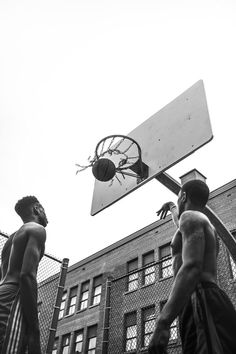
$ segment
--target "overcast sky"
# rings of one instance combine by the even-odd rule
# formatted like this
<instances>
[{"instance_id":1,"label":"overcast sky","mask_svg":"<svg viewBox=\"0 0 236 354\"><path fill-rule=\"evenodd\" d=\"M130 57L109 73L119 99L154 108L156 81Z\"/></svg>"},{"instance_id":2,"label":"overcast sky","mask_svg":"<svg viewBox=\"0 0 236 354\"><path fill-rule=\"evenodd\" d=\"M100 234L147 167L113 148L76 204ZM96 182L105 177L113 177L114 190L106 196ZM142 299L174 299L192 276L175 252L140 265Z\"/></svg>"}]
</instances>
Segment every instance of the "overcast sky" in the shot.
<instances>
[{"instance_id":1,"label":"overcast sky","mask_svg":"<svg viewBox=\"0 0 236 354\"><path fill-rule=\"evenodd\" d=\"M13 1L0 0L0 153L1 159L0 188L0 230L11 234L22 224L14 209L16 201L26 195L35 195L45 207L50 222L47 228L47 242L46 251L62 258L67 256L72 264L151 223L156 220L155 211L167 200L176 200L175 196L157 181L152 181L119 202L94 217L90 216L94 180L90 169L76 176L76 163L84 163L93 152L97 142L107 135L128 133L200 79L204 81L214 140L167 172L177 179L192 168L198 168L206 177L211 191L235 178L236 58L235 44L236 22L236 4L234 0L215 1L125 0L69 0Z\"/></svg>"}]
</instances>

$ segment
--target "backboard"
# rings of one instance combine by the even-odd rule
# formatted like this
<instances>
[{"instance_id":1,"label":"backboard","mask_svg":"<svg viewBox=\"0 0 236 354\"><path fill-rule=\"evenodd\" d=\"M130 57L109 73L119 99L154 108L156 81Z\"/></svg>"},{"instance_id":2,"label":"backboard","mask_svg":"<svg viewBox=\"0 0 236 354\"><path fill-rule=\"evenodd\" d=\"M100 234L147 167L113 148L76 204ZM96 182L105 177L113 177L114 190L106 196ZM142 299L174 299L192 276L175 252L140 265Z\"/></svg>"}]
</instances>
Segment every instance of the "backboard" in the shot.
<instances>
[{"instance_id":1,"label":"backboard","mask_svg":"<svg viewBox=\"0 0 236 354\"><path fill-rule=\"evenodd\" d=\"M142 154L142 160L148 167L148 177L138 184L135 178L127 176L121 179L121 184L115 179L111 186L111 182L105 182L95 181L91 212L92 216L106 208L165 171L210 141L213 137L209 116L203 81L200 80L187 90L128 134L127 135L137 141L141 148Z\"/></svg>"}]
</instances>

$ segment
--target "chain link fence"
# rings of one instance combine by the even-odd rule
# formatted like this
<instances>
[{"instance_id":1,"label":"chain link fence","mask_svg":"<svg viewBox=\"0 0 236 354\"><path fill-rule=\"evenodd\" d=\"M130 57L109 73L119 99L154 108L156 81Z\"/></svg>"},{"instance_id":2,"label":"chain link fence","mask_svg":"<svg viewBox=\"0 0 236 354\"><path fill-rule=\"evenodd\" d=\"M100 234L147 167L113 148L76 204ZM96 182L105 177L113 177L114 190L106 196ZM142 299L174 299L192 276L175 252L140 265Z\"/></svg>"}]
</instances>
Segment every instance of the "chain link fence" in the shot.
<instances>
[{"instance_id":1,"label":"chain link fence","mask_svg":"<svg viewBox=\"0 0 236 354\"><path fill-rule=\"evenodd\" d=\"M107 346L103 353L115 354L128 353L147 353L147 349L154 327L157 317L168 298L173 280L171 261L170 256L162 260L110 281L107 308L109 312L107 323L105 325L108 331L107 336ZM228 295L236 309L236 266L224 244L220 240L220 250L218 258L218 284ZM182 353L181 341L179 331L179 324L178 319L171 324L171 331L168 349L168 354L178 354Z\"/></svg>"},{"instance_id":2,"label":"chain link fence","mask_svg":"<svg viewBox=\"0 0 236 354\"><path fill-rule=\"evenodd\" d=\"M65 282L68 265L68 259L61 260L45 253L40 262L37 275L38 289L38 310L40 330L41 348L43 353L51 354L52 348L57 326L58 316L61 300ZM1 260L1 253L6 241L7 241L8 237L7 233L0 232L0 262Z\"/></svg>"}]
</instances>

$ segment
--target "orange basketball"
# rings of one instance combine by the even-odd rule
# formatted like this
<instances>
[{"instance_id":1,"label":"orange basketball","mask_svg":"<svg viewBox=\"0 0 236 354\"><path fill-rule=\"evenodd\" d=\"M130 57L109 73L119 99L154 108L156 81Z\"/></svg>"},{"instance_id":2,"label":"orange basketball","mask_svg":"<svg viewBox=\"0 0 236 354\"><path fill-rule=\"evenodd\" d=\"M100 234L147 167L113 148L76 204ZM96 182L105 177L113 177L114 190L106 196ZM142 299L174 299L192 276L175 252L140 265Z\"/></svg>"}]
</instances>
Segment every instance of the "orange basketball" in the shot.
<instances>
[{"instance_id":1,"label":"orange basketball","mask_svg":"<svg viewBox=\"0 0 236 354\"><path fill-rule=\"evenodd\" d=\"M115 165L110 159L106 158L99 158L94 164L92 168L92 171L95 178L100 181L104 181L103 182L111 180L115 175L116 171L116 167Z\"/></svg>"}]
</instances>

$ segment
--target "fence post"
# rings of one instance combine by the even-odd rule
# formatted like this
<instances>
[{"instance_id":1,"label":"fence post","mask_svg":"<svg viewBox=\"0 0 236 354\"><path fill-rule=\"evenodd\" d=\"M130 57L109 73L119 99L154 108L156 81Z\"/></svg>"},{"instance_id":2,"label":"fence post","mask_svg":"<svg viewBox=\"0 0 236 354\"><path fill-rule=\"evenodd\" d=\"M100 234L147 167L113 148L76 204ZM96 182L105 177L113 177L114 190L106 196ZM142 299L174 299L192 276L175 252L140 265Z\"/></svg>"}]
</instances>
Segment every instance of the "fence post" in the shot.
<instances>
[{"instance_id":1,"label":"fence post","mask_svg":"<svg viewBox=\"0 0 236 354\"><path fill-rule=\"evenodd\" d=\"M62 262L61 269L59 277L58 290L57 289L56 301L54 307L54 309L51 323L47 347L46 352L46 354L51 354L52 352L55 336L57 328L58 319L60 308L60 306L63 294L65 283L67 272L69 260L68 258L64 258Z\"/></svg>"},{"instance_id":2,"label":"fence post","mask_svg":"<svg viewBox=\"0 0 236 354\"><path fill-rule=\"evenodd\" d=\"M104 313L103 326L103 330L102 349L102 354L107 354L108 352L108 345L109 329L109 325L110 307L110 300L111 282L111 277L108 277L106 283L105 303Z\"/></svg>"}]
</instances>

